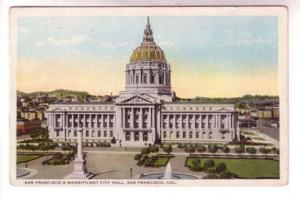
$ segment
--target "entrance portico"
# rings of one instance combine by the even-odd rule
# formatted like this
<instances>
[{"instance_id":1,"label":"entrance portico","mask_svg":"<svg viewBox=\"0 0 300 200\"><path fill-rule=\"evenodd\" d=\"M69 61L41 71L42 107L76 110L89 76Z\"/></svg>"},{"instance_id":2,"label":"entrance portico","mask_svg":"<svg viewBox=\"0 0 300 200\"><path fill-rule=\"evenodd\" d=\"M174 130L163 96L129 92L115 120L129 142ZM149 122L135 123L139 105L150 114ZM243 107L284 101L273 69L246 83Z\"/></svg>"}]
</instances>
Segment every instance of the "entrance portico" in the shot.
<instances>
[{"instance_id":1,"label":"entrance portico","mask_svg":"<svg viewBox=\"0 0 300 200\"><path fill-rule=\"evenodd\" d=\"M120 117L120 126L119 135L122 135L123 137L122 143L130 146L132 143L134 146L139 145L143 146L147 143L148 145L149 143L153 144L158 137L158 128L157 115L160 115L158 107L160 105L157 99L151 97L151 96L144 94L139 95L135 95L116 104L119 109L121 114Z\"/></svg>"}]
</instances>

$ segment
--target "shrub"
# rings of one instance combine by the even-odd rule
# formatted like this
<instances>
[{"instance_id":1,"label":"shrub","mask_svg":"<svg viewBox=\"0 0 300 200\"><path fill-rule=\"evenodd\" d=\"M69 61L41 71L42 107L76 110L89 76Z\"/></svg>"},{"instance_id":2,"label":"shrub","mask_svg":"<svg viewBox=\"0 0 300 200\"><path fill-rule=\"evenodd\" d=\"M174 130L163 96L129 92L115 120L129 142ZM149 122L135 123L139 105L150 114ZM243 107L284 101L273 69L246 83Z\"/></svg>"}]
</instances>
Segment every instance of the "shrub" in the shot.
<instances>
[{"instance_id":1,"label":"shrub","mask_svg":"<svg viewBox=\"0 0 300 200\"><path fill-rule=\"evenodd\" d=\"M215 166L215 164L213 160L206 160L204 164L204 170L206 170Z\"/></svg>"},{"instance_id":2,"label":"shrub","mask_svg":"<svg viewBox=\"0 0 300 200\"><path fill-rule=\"evenodd\" d=\"M141 154L150 154L150 148L148 146L147 148L143 148L141 151Z\"/></svg>"},{"instance_id":3,"label":"shrub","mask_svg":"<svg viewBox=\"0 0 300 200\"><path fill-rule=\"evenodd\" d=\"M134 157L135 160L140 160L140 159L142 156L142 154L136 154Z\"/></svg>"},{"instance_id":4,"label":"shrub","mask_svg":"<svg viewBox=\"0 0 300 200\"><path fill-rule=\"evenodd\" d=\"M153 153L159 152L159 147L154 145L152 146L147 147L151 150L149 151Z\"/></svg>"},{"instance_id":5,"label":"shrub","mask_svg":"<svg viewBox=\"0 0 300 200\"><path fill-rule=\"evenodd\" d=\"M180 143L176 146L181 149L182 147L183 149L183 145Z\"/></svg>"},{"instance_id":6,"label":"shrub","mask_svg":"<svg viewBox=\"0 0 300 200\"><path fill-rule=\"evenodd\" d=\"M240 146L235 148L235 152L240 154L245 152L245 148L244 145L240 145Z\"/></svg>"},{"instance_id":7,"label":"shrub","mask_svg":"<svg viewBox=\"0 0 300 200\"><path fill-rule=\"evenodd\" d=\"M264 154L266 154L267 157L267 154L271 152L271 149L268 149L264 147L260 147L262 148L259 148L259 151Z\"/></svg>"},{"instance_id":8,"label":"shrub","mask_svg":"<svg viewBox=\"0 0 300 200\"><path fill-rule=\"evenodd\" d=\"M229 153L230 152L230 148L226 145L225 144L222 148L222 151L225 153Z\"/></svg>"},{"instance_id":9,"label":"shrub","mask_svg":"<svg viewBox=\"0 0 300 200\"><path fill-rule=\"evenodd\" d=\"M201 152L202 153L206 151L206 147L201 145L196 148L198 152Z\"/></svg>"},{"instance_id":10,"label":"shrub","mask_svg":"<svg viewBox=\"0 0 300 200\"><path fill-rule=\"evenodd\" d=\"M247 147L246 150L247 153L252 154L256 154L256 148L252 147Z\"/></svg>"},{"instance_id":11,"label":"shrub","mask_svg":"<svg viewBox=\"0 0 300 200\"><path fill-rule=\"evenodd\" d=\"M185 151L191 154L195 152L195 147L190 145L186 145L184 149Z\"/></svg>"},{"instance_id":12,"label":"shrub","mask_svg":"<svg viewBox=\"0 0 300 200\"><path fill-rule=\"evenodd\" d=\"M221 173L223 173L227 171L227 168L225 163L223 162L221 162L217 164L216 167L216 172L220 174Z\"/></svg>"},{"instance_id":13,"label":"shrub","mask_svg":"<svg viewBox=\"0 0 300 200\"><path fill-rule=\"evenodd\" d=\"M111 143L114 144L116 143L116 140L114 136L111 140Z\"/></svg>"},{"instance_id":14,"label":"shrub","mask_svg":"<svg viewBox=\"0 0 300 200\"><path fill-rule=\"evenodd\" d=\"M201 179L218 179L218 176L214 174L210 174L205 176Z\"/></svg>"},{"instance_id":15,"label":"shrub","mask_svg":"<svg viewBox=\"0 0 300 200\"><path fill-rule=\"evenodd\" d=\"M167 152L165 153L170 154L171 151L172 153L172 145L170 144L166 145L165 145L162 147L164 152Z\"/></svg>"},{"instance_id":16,"label":"shrub","mask_svg":"<svg viewBox=\"0 0 300 200\"><path fill-rule=\"evenodd\" d=\"M208 151L212 153L216 153L218 149L217 145L213 144L209 144L208 147Z\"/></svg>"}]
</instances>

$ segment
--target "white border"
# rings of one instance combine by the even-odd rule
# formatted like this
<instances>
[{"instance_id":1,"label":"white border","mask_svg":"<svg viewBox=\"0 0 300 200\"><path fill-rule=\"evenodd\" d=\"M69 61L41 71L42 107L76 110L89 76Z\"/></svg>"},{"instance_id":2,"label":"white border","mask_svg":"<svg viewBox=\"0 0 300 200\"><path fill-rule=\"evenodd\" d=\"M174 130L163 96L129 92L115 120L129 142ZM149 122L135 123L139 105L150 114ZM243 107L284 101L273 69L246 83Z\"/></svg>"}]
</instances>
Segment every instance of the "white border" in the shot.
<instances>
[{"instance_id":1,"label":"white border","mask_svg":"<svg viewBox=\"0 0 300 200\"><path fill-rule=\"evenodd\" d=\"M290 178L289 185L281 188L266 187L260 188L250 187L245 187L241 188L233 187L177 188L129 188L120 187L108 188L103 187L99 188L90 188L83 187L75 189L71 187L51 187L51 191L45 187L33 187L29 188L19 187L14 187L9 184L8 170L8 151L9 147L8 136L8 131L9 123L8 119L9 111L8 113L9 102L8 98L9 90L8 85L9 79L8 62L9 64L8 53L8 7L18 5L78 5L83 4L76 1L68 1L69 4L56 2L55 0L39 2L14 0L12 3L7 0L3 0L0 5L1 9L1 26L0 73L0 89L1 93L0 100L0 128L1 132L0 139L1 156L0 154L1 186L0 191L1 199L52 199L56 198L60 199L64 198L73 199L102 198L125 199L130 196L130 199L177 198L181 199L186 198L229 199L244 199L246 200L255 198L264 199L299 199L300 171L300 160L299 151L300 131L298 123L298 115L300 108L300 101L299 88L300 82L299 78L300 72L299 39L300 31L299 21L300 21L299 3L295 0L279 0L275 1L261 0L227 1L178 1L174 2L168 1L169 5L244 5L285 5L289 7L289 40L290 38L289 50L290 78L289 77L290 89L290 97L289 102L290 108L290 136L291 140L290 145ZM103 5L100 1L89 1L89 4L96 5ZM157 1L151 1L152 4L157 4Z\"/></svg>"}]
</instances>

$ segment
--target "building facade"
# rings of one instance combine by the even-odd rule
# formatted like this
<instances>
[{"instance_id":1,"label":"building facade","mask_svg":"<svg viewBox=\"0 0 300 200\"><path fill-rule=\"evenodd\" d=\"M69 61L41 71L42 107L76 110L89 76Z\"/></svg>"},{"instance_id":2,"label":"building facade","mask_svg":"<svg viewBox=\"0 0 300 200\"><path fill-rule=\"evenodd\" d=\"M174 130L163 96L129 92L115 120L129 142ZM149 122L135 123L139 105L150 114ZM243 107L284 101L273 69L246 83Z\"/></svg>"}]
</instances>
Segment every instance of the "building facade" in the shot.
<instances>
[{"instance_id":1,"label":"building facade","mask_svg":"<svg viewBox=\"0 0 300 200\"><path fill-rule=\"evenodd\" d=\"M240 139L239 128L237 118L237 113L233 104L205 104L190 102L181 102L175 101L175 94L172 90L171 85L171 66L167 61L163 50L155 43L150 23L148 18L142 42L133 52L130 58L130 62L126 65L125 74L125 90L121 92L114 102L96 103L70 103L50 104L47 113L47 120L50 138L59 141L75 142L77 134L83 134L83 141L93 144L103 140L110 141L113 137L123 146L142 146L146 144L152 144L156 142L183 143L225 143Z\"/></svg>"}]
</instances>

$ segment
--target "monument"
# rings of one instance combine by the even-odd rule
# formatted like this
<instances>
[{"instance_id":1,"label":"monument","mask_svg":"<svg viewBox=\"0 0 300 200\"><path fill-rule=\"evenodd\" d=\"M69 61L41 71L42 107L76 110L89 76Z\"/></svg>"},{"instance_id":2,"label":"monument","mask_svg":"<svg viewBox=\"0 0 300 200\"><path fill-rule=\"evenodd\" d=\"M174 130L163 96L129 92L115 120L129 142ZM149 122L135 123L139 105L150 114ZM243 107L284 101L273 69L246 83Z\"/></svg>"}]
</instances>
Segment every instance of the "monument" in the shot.
<instances>
[{"instance_id":1,"label":"monument","mask_svg":"<svg viewBox=\"0 0 300 200\"><path fill-rule=\"evenodd\" d=\"M86 160L84 159L82 145L82 131L78 131L77 138L77 156L75 160L73 162L74 164L72 173L65 177L65 179L90 179L92 176L92 174L87 172L86 164Z\"/></svg>"}]
</instances>

